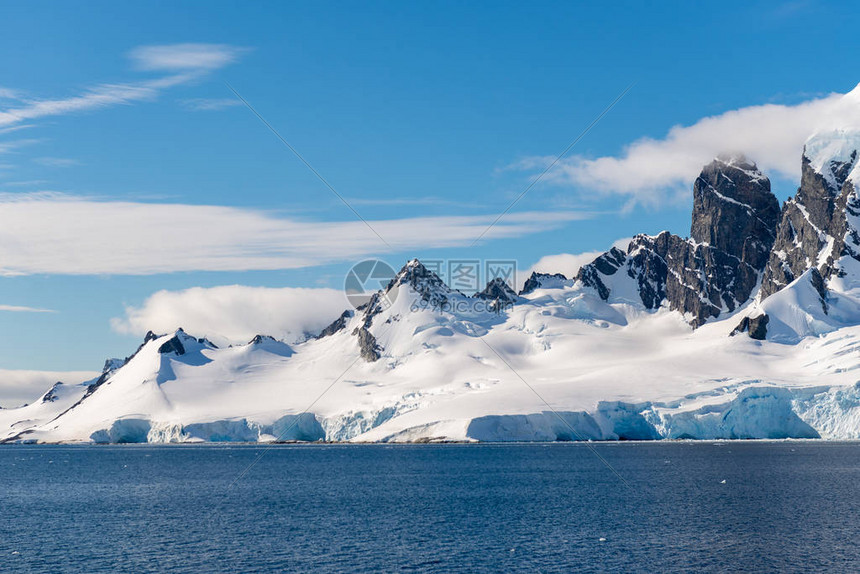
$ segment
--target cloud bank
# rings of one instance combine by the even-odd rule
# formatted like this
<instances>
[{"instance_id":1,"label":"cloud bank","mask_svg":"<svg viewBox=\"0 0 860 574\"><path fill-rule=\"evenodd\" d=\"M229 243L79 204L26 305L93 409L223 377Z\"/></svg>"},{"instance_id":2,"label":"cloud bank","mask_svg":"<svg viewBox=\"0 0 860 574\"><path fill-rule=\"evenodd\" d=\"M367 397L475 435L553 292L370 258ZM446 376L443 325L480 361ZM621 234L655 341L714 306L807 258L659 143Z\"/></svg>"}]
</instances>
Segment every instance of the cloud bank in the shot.
<instances>
[{"instance_id":1,"label":"cloud bank","mask_svg":"<svg viewBox=\"0 0 860 574\"><path fill-rule=\"evenodd\" d=\"M31 403L45 392L55 383L59 381L69 384L77 384L98 376L97 372L79 371L62 372L46 371L12 370L0 370L0 406L7 408L20 406L25 403Z\"/></svg>"},{"instance_id":2,"label":"cloud bank","mask_svg":"<svg viewBox=\"0 0 860 574\"><path fill-rule=\"evenodd\" d=\"M58 194L0 194L0 275L58 274L73 275L142 275L183 271L236 271L288 269L352 260L385 252L406 252L422 249L468 246L495 219L495 215L417 217L368 222L393 248L388 248L360 221L307 221L278 216L268 212L226 206L101 201ZM557 227L567 222L591 217L588 212L523 213L508 214L486 234L485 239L519 237Z\"/></svg>"},{"instance_id":3,"label":"cloud bank","mask_svg":"<svg viewBox=\"0 0 860 574\"><path fill-rule=\"evenodd\" d=\"M180 291L160 291L153 294L139 307L126 307L125 317L112 319L111 324L114 331L125 334L143 335L148 329L161 333L173 331L180 327L197 336L205 336L217 344L245 343L258 334L265 334L289 341L297 341L306 333L316 334L340 315L350 305L341 290L318 288L272 288L231 285L208 288L196 287Z\"/></svg>"},{"instance_id":4,"label":"cloud bank","mask_svg":"<svg viewBox=\"0 0 860 574\"><path fill-rule=\"evenodd\" d=\"M608 194L626 196L637 202L658 203L666 198L667 191L687 193L702 166L722 152L742 152L755 161L764 172L799 181L801 155L804 143L809 136L818 131L860 127L860 86L847 94L832 94L793 105L768 104L746 107L702 119L689 126L673 126L662 139L642 138L628 145L620 155L591 158L576 155L561 161L544 178L555 183L575 186ZM532 157L519 162L520 169L542 170L553 161L552 157Z\"/></svg>"}]
</instances>

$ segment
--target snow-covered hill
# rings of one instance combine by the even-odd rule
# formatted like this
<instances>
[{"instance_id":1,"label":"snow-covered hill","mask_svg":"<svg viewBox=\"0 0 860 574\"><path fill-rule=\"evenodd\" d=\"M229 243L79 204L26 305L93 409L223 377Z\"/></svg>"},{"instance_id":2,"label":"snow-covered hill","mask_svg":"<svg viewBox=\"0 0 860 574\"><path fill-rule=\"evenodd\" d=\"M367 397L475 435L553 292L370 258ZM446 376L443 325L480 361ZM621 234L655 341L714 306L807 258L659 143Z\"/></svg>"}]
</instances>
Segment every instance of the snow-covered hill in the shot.
<instances>
[{"instance_id":1,"label":"snow-covered hill","mask_svg":"<svg viewBox=\"0 0 860 574\"><path fill-rule=\"evenodd\" d=\"M747 158L726 155L706 166L696 183L691 239L668 234L635 237L627 249L613 249L583 268L576 278L535 273L518 295L498 281L473 298L451 289L417 260L408 262L389 285L360 309L346 312L317 337L291 346L261 335L244 345L221 348L182 331L159 336L150 334L131 358L108 362L101 377L80 385L57 385L28 407L0 410L0 441L130 442L321 440L383 441L472 440L476 441L695 438L860 438L860 202L854 189L859 140L857 132L841 131L813 136L805 149L800 190L780 211L766 177Z\"/></svg>"}]
</instances>

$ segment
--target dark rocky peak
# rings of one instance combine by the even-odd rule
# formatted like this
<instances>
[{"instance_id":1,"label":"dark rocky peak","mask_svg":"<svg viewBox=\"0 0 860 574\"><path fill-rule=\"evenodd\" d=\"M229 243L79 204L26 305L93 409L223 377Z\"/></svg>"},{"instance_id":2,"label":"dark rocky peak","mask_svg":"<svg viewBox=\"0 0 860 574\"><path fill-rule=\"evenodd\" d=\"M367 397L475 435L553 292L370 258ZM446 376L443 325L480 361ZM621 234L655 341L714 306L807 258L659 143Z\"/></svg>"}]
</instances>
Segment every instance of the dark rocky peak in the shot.
<instances>
[{"instance_id":1,"label":"dark rocky peak","mask_svg":"<svg viewBox=\"0 0 860 574\"><path fill-rule=\"evenodd\" d=\"M253 338L249 341L248 345L259 345L269 343L279 343L278 340L271 336L258 334Z\"/></svg>"},{"instance_id":2,"label":"dark rocky peak","mask_svg":"<svg viewBox=\"0 0 860 574\"><path fill-rule=\"evenodd\" d=\"M858 153L860 149L860 131L844 129L817 133L807 140L804 146L802 161L803 176L807 176L811 181L801 184L803 194L826 193L832 196L838 195L854 169L857 165Z\"/></svg>"},{"instance_id":3,"label":"dark rocky peak","mask_svg":"<svg viewBox=\"0 0 860 574\"><path fill-rule=\"evenodd\" d=\"M585 285L594 288L602 299L607 300L610 294L610 290L605 284L602 278L613 276L623 266L627 259L627 254L623 251L613 246L610 250L596 258L592 263L582 266L578 272L576 280L581 282ZM628 248L632 251L638 238L644 238L649 236L640 235L633 239Z\"/></svg>"},{"instance_id":4,"label":"dark rocky peak","mask_svg":"<svg viewBox=\"0 0 860 574\"><path fill-rule=\"evenodd\" d=\"M173 353L180 356L185 354L186 350L180 338L176 336L174 336L160 346L158 350L158 354L166 354Z\"/></svg>"},{"instance_id":5,"label":"dark rocky peak","mask_svg":"<svg viewBox=\"0 0 860 574\"><path fill-rule=\"evenodd\" d=\"M408 262L398 273L389 284L386 290L387 292L405 285L409 286L426 300L431 300L435 298L445 298L453 292L436 273L428 269L417 259L413 259Z\"/></svg>"},{"instance_id":6,"label":"dark rocky peak","mask_svg":"<svg viewBox=\"0 0 860 574\"><path fill-rule=\"evenodd\" d=\"M428 269L416 259L412 259L392 278L385 289L372 295L369 301L356 309L364 313L364 327L370 327L374 318L382 312L390 307L396 299L404 294L400 292L405 288L411 289L430 305L439 308L444 308L452 296L460 293L448 287L436 273Z\"/></svg>"},{"instance_id":7,"label":"dark rocky peak","mask_svg":"<svg viewBox=\"0 0 860 574\"><path fill-rule=\"evenodd\" d=\"M338 318L326 327L315 337L319 339L335 334L345 328L348 320L354 316L354 312L351 310L345 310Z\"/></svg>"},{"instance_id":8,"label":"dark rocky peak","mask_svg":"<svg viewBox=\"0 0 860 574\"><path fill-rule=\"evenodd\" d=\"M158 353L163 354L173 353L177 355L183 355L190 350L201 346L205 348L215 349L218 347L205 338L196 338L188 334L180 327L176 331L172 337L159 346Z\"/></svg>"},{"instance_id":9,"label":"dark rocky peak","mask_svg":"<svg viewBox=\"0 0 860 574\"><path fill-rule=\"evenodd\" d=\"M504 279L497 277L488 282L484 290L475 294L474 297L478 299L494 301L504 304L511 304L516 302L519 298L516 293L507 283Z\"/></svg>"},{"instance_id":10,"label":"dark rocky peak","mask_svg":"<svg viewBox=\"0 0 860 574\"><path fill-rule=\"evenodd\" d=\"M519 294L520 296L528 294L538 289L549 288L557 288L573 283L566 276L560 273L551 274L547 273L532 272L532 273L525 282Z\"/></svg>"},{"instance_id":11,"label":"dark rocky peak","mask_svg":"<svg viewBox=\"0 0 860 574\"><path fill-rule=\"evenodd\" d=\"M740 155L719 157L704 167L693 187L694 199L690 239L685 239L666 231L655 236L638 235L630 242L626 252L615 247L579 270L577 280L594 289L602 299L608 300L619 281L632 281L642 303L648 309L656 309L664 305L683 314L694 328L726 312L732 312L749 299L768 260L768 255L775 238L780 205L770 190L770 182L751 161Z\"/></svg>"},{"instance_id":12,"label":"dark rocky peak","mask_svg":"<svg viewBox=\"0 0 860 574\"><path fill-rule=\"evenodd\" d=\"M824 284L833 276L842 273L837 261L845 255L860 260L860 234L852 221L860 206L854 182L860 178L856 172L860 150L860 131L841 130L815 135L807 141L802 159L801 183L796 195L785 203L774 244L762 279L761 296L765 298L787 286L809 269L815 268L820 275Z\"/></svg>"},{"instance_id":13,"label":"dark rocky peak","mask_svg":"<svg viewBox=\"0 0 860 574\"><path fill-rule=\"evenodd\" d=\"M709 245L733 256L759 270L764 268L775 237L780 215L779 202L771 191L770 181L753 163L741 155L725 156L719 157L704 167L693 187L694 201L690 236L695 242Z\"/></svg>"},{"instance_id":14,"label":"dark rocky peak","mask_svg":"<svg viewBox=\"0 0 860 574\"><path fill-rule=\"evenodd\" d=\"M102 371L102 373L109 373L114 371L120 368L125 365L128 359L110 358L105 361Z\"/></svg>"},{"instance_id":15,"label":"dark rocky peak","mask_svg":"<svg viewBox=\"0 0 860 574\"><path fill-rule=\"evenodd\" d=\"M61 382L57 382L42 396L41 401L43 403L52 402L56 401L59 397L57 395L57 390L64 384Z\"/></svg>"}]
</instances>

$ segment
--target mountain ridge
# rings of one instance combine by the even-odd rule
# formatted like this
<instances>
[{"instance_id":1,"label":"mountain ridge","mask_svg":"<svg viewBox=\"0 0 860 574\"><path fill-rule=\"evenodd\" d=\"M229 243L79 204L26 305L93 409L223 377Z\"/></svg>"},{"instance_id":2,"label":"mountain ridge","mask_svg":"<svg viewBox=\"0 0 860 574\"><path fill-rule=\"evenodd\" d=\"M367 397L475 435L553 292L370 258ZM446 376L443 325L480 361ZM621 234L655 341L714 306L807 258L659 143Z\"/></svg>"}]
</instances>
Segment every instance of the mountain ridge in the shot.
<instances>
[{"instance_id":1,"label":"mountain ridge","mask_svg":"<svg viewBox=\"0 0 860 574\"><path fill-rule=\"evenodd\" d=\"M531 273L519 293L499 279L471 297L453 289L417 259L409 260L383 289L370 295L364 305L345 311L315 337L290 345L260 334L245 344L221 348L181 330L161 335L151 333L128 359L108 359L100 376L80 385L55 385L30 406L0 410L0 442L160 442L318 440L340 441L529 440L704 438L860 438L860 201L855 190L859 137L852 131L813 135L804 150L799 191L780 208L765 174L741 154L718 156L695 179L689 239L671 233L635 236L624 249L615 246L568 278L561 274Z\"/></svg>"}]
</instances>

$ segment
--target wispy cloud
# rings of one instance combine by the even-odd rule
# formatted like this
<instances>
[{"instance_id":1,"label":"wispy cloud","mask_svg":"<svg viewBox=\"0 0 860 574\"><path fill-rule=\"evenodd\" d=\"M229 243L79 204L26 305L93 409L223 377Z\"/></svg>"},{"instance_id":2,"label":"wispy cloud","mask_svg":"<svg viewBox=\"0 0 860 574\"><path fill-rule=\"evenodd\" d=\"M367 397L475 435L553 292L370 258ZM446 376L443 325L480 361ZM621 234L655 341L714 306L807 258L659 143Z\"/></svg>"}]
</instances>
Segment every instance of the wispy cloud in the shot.
<instances>
[{"instance_id":1,"label":"wispy cloud","mask_svg":"<svg viewBox=\"0 0 860 574\"><path fill-rule=\"evenodd\" d=\"M1 135L35 127L35 124L23 124L21 125L11 126L3 128L0 128L0 135Z\"/></svg>"},{"instance_id":2,"label":"wispy cloud","mask_svg":"<svg viewBox=\"0 0 860 574\"><path fill-rule=\"evenodd\" d=\"M438 197L414 197L416 198L404 197L368 198L356 198L350 197L347 201L353 205L382 206L406 206L410 205L421 206L458 206L477 207L481 206L477 202L473 203L462 202Z\"/></svg>"},{"instance_id":3,"label":"wispy cloud","mask_svg":"<svg viewBox=\"0 0 860 574\"><path fill-rule=\"evenodd\" d=\"M306 221L281 217L267 212L223 206L103 201L52 193L31 194L0 194L0 274L128 274L137 275L184 271L217 271L270 270L311 266L378 254L383 246L361 221ZM494 215L421 217L372 221L370 225L393 246L392 252L408 252L421 249L467 246L494 220ZM513 213L487 234L487 239L525 236L558 227L568 222L592 217L588 212Z\"/></svg>"},{"instance_id":4,"label":"wispy cloud","mask_svg":"<svg viewBox=\"0 0 860 574\"><path fill-rule=\"evenodd\" d=\"M216 70L236 61L249 49L223 44L183 43L183 44L144 46L136 48L130 52L129 56L138 69L149 71L183 72L190 71L195 72Z\"/></svg>"},{"instance_id":5,"label":"wispy cloud","mask_svg":"<svg viewBox=\"0 0 860 574\"><path fill-rule=\"evenodd\" d=\"M196 287L179 291L159 291L148 297L140 307L129 306L125 310L125 317L111 319L111 327L118 333L141 335L150 330L157 332L170 332L180 327L198 336L205 336L217 344L246 342L259 333L290 341L298 340L306 333L317 333L337 317L349 304L341 290L321 288L273 288L230 285L208 288Z\"/></svg>"},{"instance_id":6,"label":"wispy cloud","mask_svg":"<svg viewBox=\"0 0 860 574\"><path fill-rule=\"evenodd\" d=\"M643 138L628 145L620 155L594 158L573 156L558 163L547 175L546 181L610 195L626 196L633 202L659 203L680 192L686 193L703 165L722 152L744 152L766 172L795 180L799 178L801 153L805 140L816 131L860 127L860 87L847 94L832 94L811 99L795 105L768 104L746 107L702 119L690 126L675 126L661 139ZM531 157L517 163L516 168L531 171L544 170L554 157Z\"/></svg>"},{"instance_id":7,"label":"wispy cloud","mask_svg":"<svg viewBox=\"0 0 860 574\"><path fill-rule=\"evenodd\" d=\"M19 312L42 313L55 313L56 311L49 309L39 308L24 306L8 305L0 304L0 312Z\"/></svg>"},{"instance_id":8,"label":"wispy cloud","mask_svg":"<svg viewBox=\"0 0 860 574\"><path fill-rule=\"evenodd\" d=\"M147 46L136 48L129 55L137 70L161 72L162 76L144 81L96 85L75 96L52 99L21 99L12 107L0 111L0 128L46 117L88 111L103 107L127 104L155 99L164 90L199 79L209 73L236 61L246 49L220 44L174 44L176 45ZM9 96L17 96L16 92L8 91Z\"/></svg>"},{"instance_id":9,"label":"wispy cloud","mask_svg":"<svg viewBox=\"0 0 860 574\"><path fill-rule=\"evenodd\" d=\"M71 158L49 157L38 157L33 159L34 162L47 167L66 168L81 164L79 161Z\"/></svg>"},{"instance_id":10,"label":"wispy cloud","mask_svg":"<svg viewBox=\"0 0 860 574\"><path fill-rule=\"evenodd\" d=\"M19 140L0 141L0 154L5 154L13 152L23 147L31 145L37 143L42 140L34 139L23 139Z\"/></svg>"},{"instance_id":11,"label":"wispy cloud","mask_svg":"<svg viewBox=\"0 0 860 574\"><path fill-rule=\"evenodd\" d=\"M151 99L155 97L163 83L159 81L136 84L117 84L96 86L79 95L67 98L38 100L30 101L14 108L0 111L0 126L9 126L25 121L77 112L86 111L106 106L124 104Z\"/></svg>"},{"instance_id":12,"label":"wispy cloud","mask_svg":"<svg viewBox=\"0 0 860 574\"><path fill-rule=\"evenodd\" d=\"M236 99L230 98L195 98L180 100L180 103L186 108L193 111L217 111L232 107L241 106L242 102Z\"/></svg>"}]
</instances>

